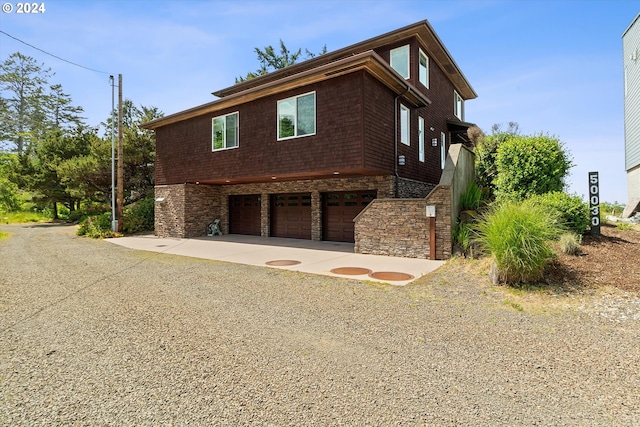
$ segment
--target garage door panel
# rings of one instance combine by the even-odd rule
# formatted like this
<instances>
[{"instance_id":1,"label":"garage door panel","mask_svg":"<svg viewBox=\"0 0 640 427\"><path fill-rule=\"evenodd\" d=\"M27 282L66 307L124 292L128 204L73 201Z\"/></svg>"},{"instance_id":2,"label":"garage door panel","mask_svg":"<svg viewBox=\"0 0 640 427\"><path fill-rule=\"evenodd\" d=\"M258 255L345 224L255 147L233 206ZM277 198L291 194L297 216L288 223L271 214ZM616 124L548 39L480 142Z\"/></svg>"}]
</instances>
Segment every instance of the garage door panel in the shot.
<instances>
[{"instance_id":1,"label":"garage door panel","mask_svg":"<svg viewBox=\"0 0 640 427\"><path fill-rule=\"evenodd\" d=\"M311 197L310 193L296 193L292 194L279 194L271 196L271 235L277 237L311 239Z\"/></svg>"},{"instance_id":2,"label":"garage door panel","mask_svg":"<svg viewBox=\"0 0 640 427\"><path fill-rule=\"evenodd\" d=\"M261 200L260 195L231 195L229 198L229 232L233 234L256 235L261 235Z\"/></svg>"},{"instance_id":3,"label":"garage door panel","mask_svg":"<svg viewBox=\"0 0 640 427\"><path fill-rule=\"evenodd\" d=\"M323 239L329 241L333 241L354 242L354 226L353 219L375 198L377 194L376 190L368 190L366 191L348 191L325 193L323 195Z\"/></svg>"}]
</instances>

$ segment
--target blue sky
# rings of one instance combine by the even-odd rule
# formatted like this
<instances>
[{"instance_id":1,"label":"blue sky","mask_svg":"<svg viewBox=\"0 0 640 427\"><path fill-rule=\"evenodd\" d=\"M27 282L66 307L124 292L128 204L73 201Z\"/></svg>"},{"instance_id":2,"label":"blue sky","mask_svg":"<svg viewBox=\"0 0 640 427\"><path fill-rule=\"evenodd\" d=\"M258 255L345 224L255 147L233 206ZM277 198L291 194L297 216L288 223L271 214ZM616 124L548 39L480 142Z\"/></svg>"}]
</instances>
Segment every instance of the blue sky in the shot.
<instances>
[{"instance_id":1,"label":"blue sky","mask_svg":"<svg viewBox=\"0 0 640 427\"><path fill-rule=\"evenodd\" d=\"M108 117L112 102L108 74L123 74L123 95L139 105L156 106L167 115L214 100L211 92L233 85L236 77L258 68L254 47L277 46L281 38L292 51L300 47L318 53L325 44L329 52L427 18L476 91L479 98L466 102L466 119L489 132L493 124L519 123L522 134L545 132L561 139L576 163L569 178L569 192L584 196L587 192L587 172L600 171L601 200L625 203L627 195L624 159L622 34L640 10L639 0L502 1L498 0L426 0L410 1L322 0L277 1L115 0L46 0L44 14L15 14L17 2L1 0L15 7L12 13L0 13L0 30L50 53L105 74L91 71L58 60L0 33L0 62L17 50L44 63L56 73L50 83L60 83L76 104L84 108L88 124L97 125Z\"/></svg>"}]
</instances>

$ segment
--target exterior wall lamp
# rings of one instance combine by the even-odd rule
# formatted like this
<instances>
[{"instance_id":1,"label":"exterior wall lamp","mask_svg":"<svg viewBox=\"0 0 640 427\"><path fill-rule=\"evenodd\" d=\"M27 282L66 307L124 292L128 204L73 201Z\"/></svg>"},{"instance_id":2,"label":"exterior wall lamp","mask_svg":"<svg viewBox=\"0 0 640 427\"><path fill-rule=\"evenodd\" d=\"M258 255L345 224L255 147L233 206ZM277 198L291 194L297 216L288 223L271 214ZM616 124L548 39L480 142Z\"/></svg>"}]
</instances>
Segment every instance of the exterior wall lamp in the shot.
<instances>
[{"instance_id":1,"label":"exterior wall lamp","mask_svg":"<svg viewBox=\"0 0 640 427\"><path fill-rule=\"evenodd\" d=\"M405 157L404 155L400 155L398 158L398 165L403 166L405 165Z\"/></svg>"}]
</instances>

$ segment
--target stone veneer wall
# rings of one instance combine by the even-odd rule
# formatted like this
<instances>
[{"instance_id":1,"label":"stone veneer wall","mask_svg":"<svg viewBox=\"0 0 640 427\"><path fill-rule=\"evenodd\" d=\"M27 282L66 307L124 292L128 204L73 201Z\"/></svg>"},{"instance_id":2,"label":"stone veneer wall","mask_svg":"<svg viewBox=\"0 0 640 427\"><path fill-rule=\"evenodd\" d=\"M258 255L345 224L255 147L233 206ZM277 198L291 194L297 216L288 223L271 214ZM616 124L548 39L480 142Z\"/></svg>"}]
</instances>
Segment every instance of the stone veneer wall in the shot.
<instances>
[{"instance_id":1,"label":"stone veneer wall","mask_svg":"<svg viewBox=\"0 0 640 427\"><path fill-rule=\"evenodd\" d=\"M469 181L474 175L474 153L458 143L450 147L440 183L425 198L403 199L385 199L379 198L370 203L355 219L355 253L362 253L419 258L430 258L430 220L426 215L426 207L430 205L436 208L435 231L436 247L435 259L449 259L452 251L452 229L458 217L458 201L460 194L464 192Z\"/></svg>"},{"instance_id":2,"label":"stone veneer wall","mask_svg":"<svg viewBox=\"0 0 640 427\"><path fill-rule=\"evenodd\" d=\"M156 199L163 197L164 201L155 203L155 234L161 237L195 237L205 235L207 225L217 218L221 220L220 226L223 233L229 233L229 220L228 195L261 194L261 236L270 237L270 209L269 198L270 194L289 193L312 193L312 240L322 240L321 192L335 191L376 190L378 197L389 198L394 196L394 181L392 176L371 176L369 177L287 181L216 186L189 184L183 184L156 186L155 191Z\"/></svg>"},{"instance_id":3,"label":"stone veneer wall","mask_svg":"<svg viewBox=\"0 0 640 427\"><path fill-rule=\"evenodd\" d=\"M162 237L184 237L184 211L185 185L164 185L155 187L155 198L154 231L155 235Z\"/></svg>"},{"instance_id":4,"label":"stone veneer wall","mask_svg":"<svg viewBox=\"0 0 640 427\"><path fill-rule=\"evenodd\" d=\"M424 199L374 199L355 220L355 252L359 253L418 258L429 258L429 219L425 215L425 208L426 204Z\"/></svg>"},{"instance_id":5,"label":"stone veneer wall","mask_svg":"<svg viewBox=\"0 0 640 427\"><path fill-rule=\"evenodd\" d=\"M221 211L219 191L217 187L192 184L161 185L155 187L155 215L154 220L155 234L160 237L194 237L206 234L207 225L211 223L214 218L220 217Z\"/></svg>"},{"instance_id":6,"label":"stone veneer wall","mask_svg":"<svg viewBox=\"0 0 640 427\"><path fill-rule=\"evenodd\" d=\"M428 183L400 177L401 178L396 178L397 183L397 193L394 197L401 198L423 198L427 196L436 186L436 184Z\"/></svg>"}]
</instances>

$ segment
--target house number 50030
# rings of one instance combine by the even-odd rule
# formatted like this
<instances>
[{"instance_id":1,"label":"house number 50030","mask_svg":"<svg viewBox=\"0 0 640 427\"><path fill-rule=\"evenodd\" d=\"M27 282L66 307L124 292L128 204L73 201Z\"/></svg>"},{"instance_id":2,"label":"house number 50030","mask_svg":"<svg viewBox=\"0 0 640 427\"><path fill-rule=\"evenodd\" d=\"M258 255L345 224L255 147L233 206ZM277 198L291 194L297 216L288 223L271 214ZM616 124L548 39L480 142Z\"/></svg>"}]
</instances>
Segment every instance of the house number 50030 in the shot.
<instances>
[{"instance_id":1,"label":"house number 50030","mask_svg":"<svg viewBox=\"0 0 640 427\"><path fill-rule=\"evenodd\" d=\"M589 202L591 218L591 234L600 234L600 219L599 196L599 177L598 172L589 172Z\"/></svg>"}]
</instances>

